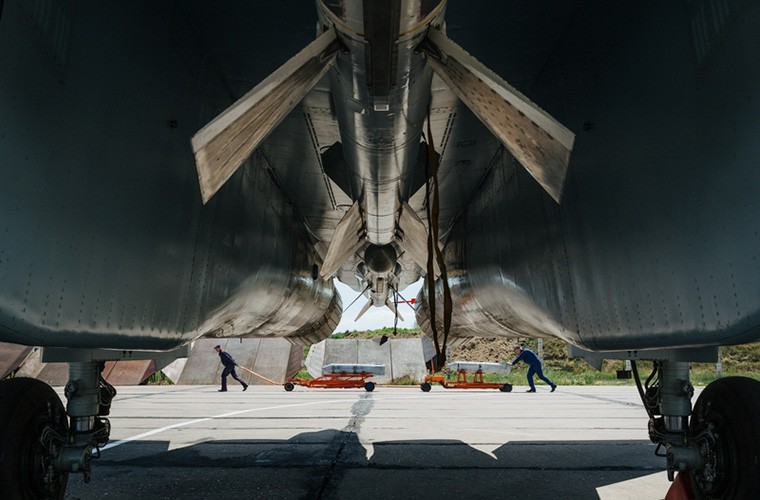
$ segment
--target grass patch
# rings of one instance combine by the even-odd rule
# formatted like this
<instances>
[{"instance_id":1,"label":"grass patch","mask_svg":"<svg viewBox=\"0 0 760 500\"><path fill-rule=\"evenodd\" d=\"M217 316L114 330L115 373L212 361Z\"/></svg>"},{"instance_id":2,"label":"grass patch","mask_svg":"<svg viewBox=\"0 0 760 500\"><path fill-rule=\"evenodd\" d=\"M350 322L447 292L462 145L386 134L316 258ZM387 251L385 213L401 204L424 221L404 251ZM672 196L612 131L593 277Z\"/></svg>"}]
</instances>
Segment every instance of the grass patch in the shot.
<instances>
[{"instance_id":1,"label":"grass patch","mask_svg":"<svg viewBox=\"0 0 760 500\"><path fill-rule=\"evenodd\" d=\"M294 375L294 378L300 378L305 379L312 380L313 378L306 369L303 369L299 371Z\"/></svg>"},{"instance_id":2,"label":"grass patch","mask_svg":"<svg viewBox=\"0 0 760 500\"><path fill-rule=\"evenodd\" d=\"M369 331L351 330L353 331L336 332L329 338L336 339L352 339L354 338L369 339L380 337L384 335L393 338L420 338L423 334L419 328L397 328L397 334L394 336L392 327L385 327L380 329Z\"/></svg>"},{"instance_id":3,"label":"grass patch","mask_svg":"<svg viewBox=\"0 0 760 500\"><path fill-rule=\"evenodd\" d=\"M162 371L159 371L154 373L139 385L174 385L174 382L165 375Z\"/></svg>"},{"instance_id":4,"label":"grass patch","mask_svg":"<svg viewBox=\"0 0 760 500\"><path fill-rule=\"evenodd\" d=\"M421 382L413 379L407 375L389 382L389 385L404 386L410 386L419 385Z\"/></svg>"}]
</instances>

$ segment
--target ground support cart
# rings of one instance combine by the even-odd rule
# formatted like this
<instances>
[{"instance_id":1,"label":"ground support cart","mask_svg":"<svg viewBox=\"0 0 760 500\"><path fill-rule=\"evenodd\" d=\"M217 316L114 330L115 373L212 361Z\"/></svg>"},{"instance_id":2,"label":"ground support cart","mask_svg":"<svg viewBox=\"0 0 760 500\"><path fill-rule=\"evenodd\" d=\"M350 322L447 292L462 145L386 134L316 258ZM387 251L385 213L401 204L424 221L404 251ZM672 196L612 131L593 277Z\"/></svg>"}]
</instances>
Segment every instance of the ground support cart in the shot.
<instances>
[{"instance_id":1,"label":"ground support cart","mask_svg":"<svg viewBox=\"0 0 760 500\"><path fill-rule=\"evenodd\" d=\"M493 383L484 381L484 373L489 372L510 372L511 366L504 363L453 362L446 366L451 370L455 370L457 374L457 381L449 381L444 375L432 375L426 376L424 381L421 385L421 390L428 393L431 389L431 383L437 383L448 389L497 389L503 392L511 392L513 387L508 383ZM468 381L468 373L472 372L472 378Z\"/></svg>"},{"instance_id":2,"label":"ground support cart","mask_svg":"<svg viewBox=\"0 0 760 500\"><path fill-rule=\"evenodd\" d=\"M375 383L367 380L375 375L385 375L385 365L351 364L331 364L323 367L323 376L313 379L297 378L293 378L284 384L285 391L292 391L296 385L313 388L362 388L371 393L375 388Z\"/></svg>"}]
</instances>

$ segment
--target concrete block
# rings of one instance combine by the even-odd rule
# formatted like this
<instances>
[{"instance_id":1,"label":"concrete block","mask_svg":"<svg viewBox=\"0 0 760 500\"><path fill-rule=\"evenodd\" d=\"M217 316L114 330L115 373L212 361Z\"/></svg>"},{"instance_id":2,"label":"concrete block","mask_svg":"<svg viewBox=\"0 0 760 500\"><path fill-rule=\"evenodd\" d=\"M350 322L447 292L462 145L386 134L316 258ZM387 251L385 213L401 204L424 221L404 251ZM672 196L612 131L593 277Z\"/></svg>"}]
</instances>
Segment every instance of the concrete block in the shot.
<instances>
[{"instance_id":1,"label":"concrete block","mask_svg":"<svg viewBox=\"0 0 760 500\"><path fill-rule=\"evenodd\" d=\"M380 346L379 340L369 339L327 339L312 346L306 361L306 368L313 377L318 377L322 375L322 367L331 364L373 364L386 365L385 375L372 377L375 383L385 383L407 376L416 381L422 381L426 375L426 371L423 351L423 342L419 339L393 339Z\"/></svg>"},{"instance_id":2,"label":"concrete block","mask_svg":"<svg viewBox=\"0 0 760 500\"><path fill-rule=\"evenodd\" d=\"M41 360L41 351L39 348L35 348L26 358L16 374L19 377L24 377L37 378L43 369L45 365Z\"/></svg>"},{"instance_id":3,"label":"concrete block","mask_svg":"<svg viewBox=\"0 0 760 500\"><path fill-rule=\"evenodd\" d=\"M258 349L254 364L252 370L257 373L277 382L282 384L294 374L288 374L288 370L291 365L290 361L293 356L298 357L300 352L300 360L298 364L300 366L303 360L303 349L292 344L284 338L273 338L269 339L261 339L261 343ZM250 383L259 385L268 383L256 377L251 376Z\"/></svg>"},{"instance_id":4,"label":"concrete block","mask_svg":"<svg viewBox=\"0 0 760 500\"><path fill-rule=\"evenodd\" d=\"M412 380L421 381L424 379L426 372L422 344L420 339L392 339L387 343L391 344L391 356L392 378L395 380L408 375Z\"/></svg>"},{"instance_id":5,"label":"concrete block","mask_svg":"<svg viewBox=\"0 0 760 500\"><path fill-rule=\"evenodd\" d=\"M283 383L300 369L303 361L303 348L292 344L283 338L269 338L265 339L201 339L195 342L177 383L183 385L212 385L220 383L220 378L223 368L218 355L212 348L218 344L235 359L239 365L252 370L279 383ZM267 384L265 382L239 368L237 372L241 379L251 384ZM228 378L228 384L232 379Z\"/></svg>"},{"instance_id":6,"label":"concrete block","mask_svg":"<svg viewBox=\"0 0 760 500\"><path fill-rule=\"evenodd\" d=\"M253 370L260 374L255 368L256 361L262 345L262 339L230 339L225 350L235 359L240 366ZM264 382L241 369L236 370L239 377L249 384L259 384ZM220 375L223 368L220 362L219 365L217 375ZM262 372L261 375L271 378ZM228 383L232 379L228 377ZM272 339L266 339L267 342Z\"/></svg>"},{"instance_id":7,"label":"concrete block","mask_svg":"<svg viewBox=\"0 0 760 500\"><path fill-rule=\"evenodd\" d=\"M69 370L68 369L68 363L57 363L43 363L41 369L38 373L35 378L44 382L52 386L65 386L68 381Z\"/></svg>"},{"instance_id":8,"label":"concrete block","mask_svg":"<svg viewBox=\"0 0 760 500\"><path fill-rule=\"evenodd\" d=\"M217 344L221 345L223 350L227 349L227 339L201 339L194 342L183 371L177 384L182 385L208 385L218 383L222 368L219 357L213 348Z\"/></svg>"},{"instance_id":9,"label":"concrete block","mask_svg":"<svg viewBox=\"0 0 760 500\"><path fill-rule=\"evenodd\" d=\"M150 360L132 360L128 361L107 361L102 374L111 385L138 385L155 372L154 362ZM64 386L68 381L68 363L44 363L40 361L40 349L33 352L28 356L16 376L20 376L36 378L52 386Z\"/></svg>"},{"instance_id":10,"label":"concrete block","mask_svg":"<svg viewBox=\"0 0 760 500\"><path fill-rule=\"evenodd\" d=\"M103 374L107 381L113 385L139 385L155 372L155 363L151 360L130 360L126 361L110 361L106 362ZM68 363L43 363L40 359L40 349L35 349L26 359L17 373L17 376L36 378L53 386L62 386L68 382ZM177 361L186 361L182 359Z\"/></svg>"},{"instance_id":11,"label":"concrete block","mask_svg":"<svg viewBox=\"0 0 760 500\"><path fill-rule=\"evenodd\" d=\"M305 367L309 374L314 378L321 376L322 372L322 368L325 364L324 362L326 345L329 339L325 339L318 343L311 346L305 362Z\"/></svg>"},{"instance_id":12,"label":"concrete block","mask_svg":"<svg viewBox=\"0 0 760 500\"><path fill-rule=\"evenodd\" d=\"M357 363L362 364L371 364L384 365L386 368L383 375L377 375L373 376L372 381L376 383L388 383L393 379L391 357L391 343L387 342L380 346L379 339L361 339L357 341Z\"/></svg>"},{"instance_id":13,"label":"concrete block","mask_svg":"<svg viewBox=\"0 0 760 500\"><path fill-rule=\"evenodd\" d=\"M165 367L161 370L168 379L172 381L172 383L177 384L187 362L187 358L179 358L174 361Z\"/></svg>"},{"instance_id":14,"label":"concrete block","mask_svg":"<svg viewBox=\"0 0 760 500\"><path fill-rule=\"evenodd\" d=\"M291 355L287 370L285 379L288 380L294 376L303 368L304 364L304 348L302 345L293 344L291 347Z\"/></svg>"},{"instance_id":15,"label":"concrete block","mask_svg":"<svg viewBox=\"0 0 760 500\"><path fill-rule=\"evenodd\" d=\"M126 360L124 361L109 361L105 363L105 367L103 371L103 377L111 384L115 386L135 385L139 385L155 372L155 364L153 360Z\"/></svg>"},{"instance_id":16,"label":"concrete block","mask_svg":"<svg viewBox=\"0 0 760 500\"><path fill-rule=\"evenodd\" d=\"M0 342L0 375L0 379L2 379L20 367L23 362L32 351L32 347L15 344Z\"/></svg>"},{"instance_id":17,"label":"concrete block","mask_svg":"<svg viewBox=\"0 0 760 500\"><path fill-rule=\"evenodd\" d=\"M355 339L326 339L327 343L323 362L323 366L325 365L337 363L348 364L354 364L358 363L358 348L359 340Z\"/></svg>"}]
</instances>

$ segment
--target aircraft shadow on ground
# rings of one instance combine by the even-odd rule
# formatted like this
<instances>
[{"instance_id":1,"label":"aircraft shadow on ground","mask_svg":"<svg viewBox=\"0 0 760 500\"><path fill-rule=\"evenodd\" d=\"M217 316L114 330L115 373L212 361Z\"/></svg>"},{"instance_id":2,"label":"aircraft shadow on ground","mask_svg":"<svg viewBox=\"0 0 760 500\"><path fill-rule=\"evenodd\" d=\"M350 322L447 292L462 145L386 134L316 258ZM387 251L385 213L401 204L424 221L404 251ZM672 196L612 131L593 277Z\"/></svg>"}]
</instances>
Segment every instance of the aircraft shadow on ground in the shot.
<instances>
[{"instance_id":1,"label":"aircraft shadow on ground","mask_svg":"<svg viewBox=\"0 0 760 500\"><path fill-rule=\"evenodd\" d=\"M104 452L103 457L93 463L93 480L88 486L73 475L66 498L90 498L90 494L118 498L127 491L132 498L141 493L155 498L215 498L233 494L249 498L263 498L274 495L281 498L409 498L598 498L597 488L660 472L665 462L654 456L654 446L647 440L593 441L511 441L489 451L457 440L409 440L376 442L370 447L361 443L356 433L336 430L300 433L288 440L215 440L211 436L195 444L170 449L170 441L146 441L132 442Z\"/></svg>"}]
</instances>

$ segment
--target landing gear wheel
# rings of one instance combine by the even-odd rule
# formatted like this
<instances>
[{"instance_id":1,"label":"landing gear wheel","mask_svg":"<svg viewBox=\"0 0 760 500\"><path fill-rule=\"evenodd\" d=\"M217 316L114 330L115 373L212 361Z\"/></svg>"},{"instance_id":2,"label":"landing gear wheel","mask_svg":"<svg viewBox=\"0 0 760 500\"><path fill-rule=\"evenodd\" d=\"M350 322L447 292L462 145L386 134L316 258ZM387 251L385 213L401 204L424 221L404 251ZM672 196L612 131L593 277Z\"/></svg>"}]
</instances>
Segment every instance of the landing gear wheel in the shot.
<instances>
[{"instance_id":1,"label":"landing gear wheel","mask_svg":"<svg viewBox=\"0 0 760 500\"><path fill-rule=\"evenodd\" d=\"M294 384L290 382L286 382L284 385L284 389L289 392L293 390L294 388Z\"/></svg>"},{"instance_id":2,"label":"landing gear wheel","mask_svg":"<svg viewBox=\"0 0 760 500\"><path fill-rule=\"evenodd\" d=\"M0 482L3 486L3 498L42 499L61 499L64 495L68 479L68 472L56 472L51 465L52 457L49 450L39 440L44 429L49 426L61 434L67 433L68 423L66 413L60 399L53 389L43 382L29 378L15 378L0 382L0 464Z\"/></svg>"},{"instance_id":3,"label":"landing gear wheel","mask_svg":"<svg viewBox=\"0 0 760 500\"><path fill-rule=\"evenodd\" d=\"M700 470L692 471L690 475L696 499L718 499L753 498L760 489L760 382L749 378L739 377L728 377L713 382L706 387L699 397L695 405L690 424L690 435L695 438L702 431L711 430L715 440L708 448L704 467Z\"/></svg>"},{"instance_id":4,"label":"landing gear wheel","mask_svg":"<svg viewBox=\"0 0 760 500\"><path fill-rule=\"evenodd\" d=\"M431 384L427 382L425 382L421 384L421 390L424 392L429 392L431 389Z\"/></svg>"},{"instance_id":5,"label":"landing gear wheel","mask_svg":"<svg viewBox=\"0 0 760 500\"><path fill-rule=\"evenodd\" d=\"M373 382L369 381L364 384L364 387L367 392L371 392L375 389L375 385Z\"/></svg>"},{"instance_id":6,"label":"landing gear wheel","mask_svg":"<svg viewBox=\"0 0 760 500\"><path fill-rule=\"evenodd\" d=\"M513 388L514 387L510 384L506 383L501 387L498 389L502 392L511 392Z\"/></svg>"}]
</instances>

